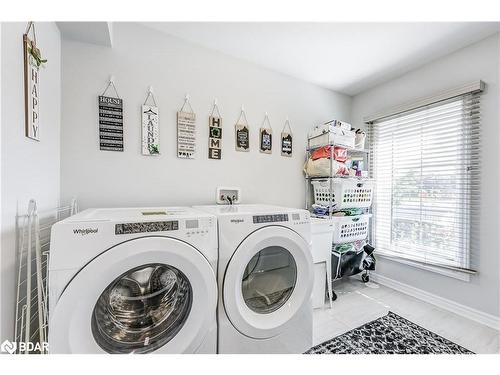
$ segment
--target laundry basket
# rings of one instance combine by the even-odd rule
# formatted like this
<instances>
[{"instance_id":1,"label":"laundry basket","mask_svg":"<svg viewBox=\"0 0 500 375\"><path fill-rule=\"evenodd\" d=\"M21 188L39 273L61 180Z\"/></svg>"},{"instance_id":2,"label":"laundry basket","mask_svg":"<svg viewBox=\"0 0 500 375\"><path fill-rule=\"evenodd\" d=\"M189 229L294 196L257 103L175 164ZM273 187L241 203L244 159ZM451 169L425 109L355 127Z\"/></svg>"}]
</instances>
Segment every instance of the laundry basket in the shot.
<instances>
[{"instance_id":1,"label":"laundry basket","mask_svg":"<svg viewBox=\"0 0 500 375\"><path fill-rule=\"evenodd\" d=\"M366 239L368 235L369 225L369 220L372 214L365 214L361 215L353 216L348 216L332 217L333 225L333 244L339 244L357 241Z\"/></svg>"},{"instance_id":2,"label":"laundry basket","mask_svg":"<svg viewBox=\"0 0 500 375\"><path fill-rule=\"evenodd\" d=\"M332 204L335 209L356 208L368 208L371 206L373 194L374 185L373 181L368 180L364 181L354 178L333 178L333 193L331 197ZM330 183L329 179L322 180L313 180L312 183L314 191L314 200L316 204L327 206L330 204Z\"/></svg>"}]
</instances>

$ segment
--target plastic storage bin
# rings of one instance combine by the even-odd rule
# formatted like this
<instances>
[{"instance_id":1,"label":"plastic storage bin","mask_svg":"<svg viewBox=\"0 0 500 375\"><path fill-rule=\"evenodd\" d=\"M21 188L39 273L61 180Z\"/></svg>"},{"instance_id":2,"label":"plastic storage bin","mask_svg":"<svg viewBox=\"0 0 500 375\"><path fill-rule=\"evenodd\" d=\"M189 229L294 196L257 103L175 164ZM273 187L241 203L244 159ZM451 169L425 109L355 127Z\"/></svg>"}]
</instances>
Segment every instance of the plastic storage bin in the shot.
<instances>
[{"instance_id":1,"label":"plastic storage bin","mask_svg":"<svg viewBox=\"0 0 500 375\"><path fill-rule=\"evenodd\" d=\"M332 217L333 225L333 243L338 244L347 243L366 239L368 235L369 225L369 221L372 214L363 214L365 215L351 216L337 216Z\"/></svg>"},{"instance_id":2,"label":"plastic storage bin","mask_svg":"<svg viewBox=\"0 0 500 375\"><path fill-rule=\"evenodd\" d=\"M330 183L329 179L313 180L311 181L314 191L314 200L316 204L328 206L330 202L330 195L331 197L332 204L336 209L353 208L368 208L371 206L374 187L374 182L369 180L365 181L354 178L333 178L333 193L331 196L330 187Z\"/></svg>"},{"instance_id":3,"label":"plastic storage bin","mask_svg":"<svg viewBox=\"0 0 500 375\"><path fill-rule=\"evenodd\" d=\"M336 144L334 145L350 148L355 148L355 131L345 130L339 127L327 124L316 126L309 134L309 147L318 147L322 146Z\"/></svg>"}]
</instances>

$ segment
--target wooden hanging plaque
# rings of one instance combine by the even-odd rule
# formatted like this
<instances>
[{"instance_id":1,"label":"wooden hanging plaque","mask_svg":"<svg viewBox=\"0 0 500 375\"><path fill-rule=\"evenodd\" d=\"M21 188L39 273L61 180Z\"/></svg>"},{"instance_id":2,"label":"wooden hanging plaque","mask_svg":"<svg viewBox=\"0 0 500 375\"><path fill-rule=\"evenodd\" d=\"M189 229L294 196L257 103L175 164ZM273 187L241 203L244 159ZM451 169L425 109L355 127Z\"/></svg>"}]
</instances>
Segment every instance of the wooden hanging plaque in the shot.
<instances>
[{"instance_id":1,"label":"wooden hanging plaque","mask_svg":"<svg viewBox=\"0 0 500 375\"><path fill-rule=\"evenodd\" d=\"M196 114L191 112L186 112L178 111L177 114L177 156L180 158L191 159L195 159L196 145Z\"/></svg>"},{"instance_id":2,"label":"wooden hanging plaque","mask_svg":"<svg viewBox=\"0 0 500 375\"><path fill-rule=\"evenodd\" d=\"M124 147L123 136L123 103L122 99L102 95L98 97L99 111L99 126L100 148L101 150L112 151L123 151Z\"/></svg>"},{"instance_id":3,"label":"wooden hanging plaque","mask_svg":"<svg viewBox=\"0 0 500 375\"><path fill-rule=\"evenodd\" d=\"M142 118L142 155L160 155L159 146L159 114L158 107L144 104L141 108Z\"/></svg>"},{"instance_id":4,"label":"wooden hanging plaque","mask_svg":"<svg viewBox=\"0 0 500 375\"><path fill-rule=\"evenodd\" d=\"M219 117L209 116L209 150L208 155L209 159L221 159L222 137L222 119Z\"/></svg>"},{"instance_id":5,"label":"wooden hanging plaque","mask_svg":"<svg viewBox=\"0 0 500 375\"><path fill-rule=\"evenodd\" d=\"M248 152L249 150L249 129L248 124L238 124L238 122L235 126L236 142L236 149L237 151L241 151Z\"/></svg>"},{"instance_id":6,"label":"wooden hanging plaque","mask_svg":"<svg viewBox=\"0 0 500 375\"><path fill-rule=\"evenodd\" d=\"M25 102L25 133L26 137L39 141L40 113L40 69L35 59L29 51L32 48L36 48L35 42L29 39L28 35L24 33L23 38L24 70L24 80Z\"/></svg>"},{"instance_id":7,"label":"wooden hanging plaque","mask_svg":"<svg viewBox=\"0 0 500 375\"><path fill-rule=\"evenodd\" d=\"M284 156L290 157L292 156L293 144L293 138L291 133L286 132L282 132L281 135L281 155Z\"/></svg>"}]
</instances>

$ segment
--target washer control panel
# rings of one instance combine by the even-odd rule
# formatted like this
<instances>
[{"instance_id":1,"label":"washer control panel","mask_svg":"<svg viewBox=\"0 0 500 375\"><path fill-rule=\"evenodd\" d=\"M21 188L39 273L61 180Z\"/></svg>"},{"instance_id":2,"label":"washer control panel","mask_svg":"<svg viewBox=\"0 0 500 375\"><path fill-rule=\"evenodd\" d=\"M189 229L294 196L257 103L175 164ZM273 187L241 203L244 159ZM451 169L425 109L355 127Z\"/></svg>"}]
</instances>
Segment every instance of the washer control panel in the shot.
<instances>
[{"instance_id":1,"label":"washer control panel","mask_svg":"<svg viewBox=\"0 0 500 375\"><path fill-rule=\"evenodd\" d=\"M202 236L207 235L214 224L212 218L207 219L189 219L185 220L185 233L188 237L197 236Z\"/></svg>"},{"instance_id":2,"label":"washer control panel","mask_svg":"<svg viewBox=\"0 0 500 375\"><path fill-rule=\"evenodd\" d=\"M289 221L289 219L288 214L269 214L267 215L259 215L253 216L253 223L256 224L270 223L281 222L285 222Z\"/></svg>"},{"instance_id":3,"label":"washer control panel","mask_svg":"<svg viewBox=\"0 0 500 375\"><path fill-rule=\"evenodd\" d=\"M171 221L141 222L115 224L115 235L132 234L143 233L156 232L173 231L179 229L179 223L176 219Z\"/></svg>"}]
</instances>

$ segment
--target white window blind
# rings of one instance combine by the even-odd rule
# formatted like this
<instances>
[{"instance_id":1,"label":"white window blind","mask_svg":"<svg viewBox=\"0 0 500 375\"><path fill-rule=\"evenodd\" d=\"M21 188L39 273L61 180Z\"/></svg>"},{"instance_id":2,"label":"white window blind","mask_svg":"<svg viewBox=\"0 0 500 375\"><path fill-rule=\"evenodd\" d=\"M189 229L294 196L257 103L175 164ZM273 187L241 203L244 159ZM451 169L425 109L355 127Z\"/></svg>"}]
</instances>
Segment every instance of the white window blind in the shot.
<instances>
[{"instance_id":1,"label":"white window blind","mask_svg":"<svg viewBox=\"0 0 500 375\"><path fill-rule=\"evenodd\" d=\"M377 253L436 266L467 271L474 270L477 241L476 234L478 225L479 187L480 103L480 93L464 95L376 121L369 125L369 136L371 145L370 168L372 176L377 181L373 210L374 216L372 234Z\"/></svg>"}]
</instances>

